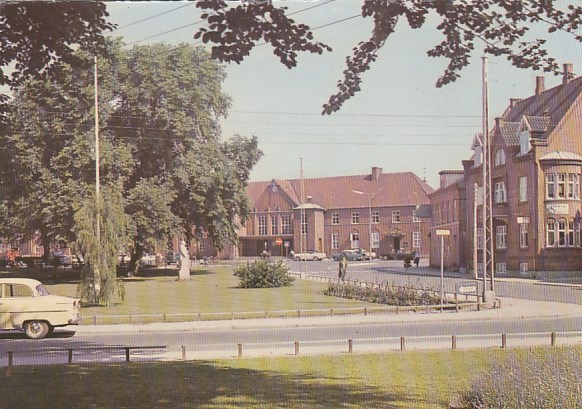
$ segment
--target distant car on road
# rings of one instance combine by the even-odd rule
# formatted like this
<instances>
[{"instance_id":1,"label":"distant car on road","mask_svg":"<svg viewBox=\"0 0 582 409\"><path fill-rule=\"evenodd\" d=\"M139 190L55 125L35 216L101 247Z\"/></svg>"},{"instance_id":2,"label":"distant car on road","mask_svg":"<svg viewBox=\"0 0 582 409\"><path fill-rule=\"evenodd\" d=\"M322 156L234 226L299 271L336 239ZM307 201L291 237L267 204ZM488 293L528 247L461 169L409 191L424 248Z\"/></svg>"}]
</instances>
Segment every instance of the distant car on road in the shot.
<instances>
[{"instance_id":1,"label":"distant car on road","mask_svg":"<svg viewBox=\"0 0 582 409\"><path fill-rule=\"evenodd\" d=\"M304 253L295 253L293 258L297 261L320 261L326 258L327 257L325 253L319 252L312 250L310 250Z\"/></svg>"},{"instance_id":2,"label":"distant car on road","mask_svg":"<svg viewBox=\"0 0 582 409\"><path fill-rule=\"evenodd\" d=\"M0 330L17 330L24 331L27 337L33 339L40 339L53 332L54 328L69 325L77 325L80 321L80 300L75 298L51 295L41 282L33 279L21 278L0 278Z\"/></svg>"},{"instance_id":3,"label":"distant car on road","mask_svg":"<svg viewBox=\"0 0 582 409\"><path fill-rule=\"evenodd\" d=\"M370 260L371 258L369 252L365 250L361 249L353 249L351 250L345 250L340 253L333 254L332 256L333 260L338 261L342 258L342 255L345 255L348 261L355 261Z\"/></svg>"}]
</instances>

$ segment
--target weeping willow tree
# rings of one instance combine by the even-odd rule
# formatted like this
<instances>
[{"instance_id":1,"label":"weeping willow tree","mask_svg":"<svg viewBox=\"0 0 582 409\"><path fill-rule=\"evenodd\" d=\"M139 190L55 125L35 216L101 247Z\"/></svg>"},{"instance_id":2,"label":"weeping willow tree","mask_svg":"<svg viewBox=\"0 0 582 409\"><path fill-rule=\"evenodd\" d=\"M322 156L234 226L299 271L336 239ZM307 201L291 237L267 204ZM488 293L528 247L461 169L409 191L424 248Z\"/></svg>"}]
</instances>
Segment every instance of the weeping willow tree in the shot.
<instances>
[{"instance_id":1,"label":"weeping willow tree","mask_svg":"<svg viewBox=\"0 0 582 409\"><path fill-rule=\"evenodd\" d=\"M76 210L75 215L78 242L85 261L81 273L81 279L76 294L84 301L91 305L109 305L116 293L123 300L126 293L122 281L117 279L116 268L118 261L119 248L126 242L127 228L127 218L125 214L121 195L114 192L110 189L106 189L96 202L94 194L87 197Z\"/></svg>"}]
</instances>

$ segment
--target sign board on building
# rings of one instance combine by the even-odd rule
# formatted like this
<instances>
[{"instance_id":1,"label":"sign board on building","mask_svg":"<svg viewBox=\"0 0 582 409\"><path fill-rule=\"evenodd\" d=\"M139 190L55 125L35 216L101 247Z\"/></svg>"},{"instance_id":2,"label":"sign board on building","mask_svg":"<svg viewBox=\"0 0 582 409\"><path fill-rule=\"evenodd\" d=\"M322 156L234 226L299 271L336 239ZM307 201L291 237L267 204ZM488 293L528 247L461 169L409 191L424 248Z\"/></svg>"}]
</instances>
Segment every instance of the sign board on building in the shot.
<instances>
[{"instance_id":1,"label":"sign board on building","mask_svg":"<svg viewBox=\"0 0 582 409\"><path fill-rule=\"evenodd\" d=\"M461 294L477 294L478 290L478 283L475 281L468 281L464 282L455 283L456 293Z\"/></svg>"},{"instance_id":2,"label":"sign board on building","mask_svg":"<svg viewBox=\"0 0 582 409\"><path fill-rule=\"evenodd\" d=\"M546 209L549 214L558 215L568 215L569 213L569 205L566 203L551 203L546 205Z\"/></svg>"},{"instance_id":3,"label":"sign board on building","mask_svg":"<svg viewBox=\"0 0 582 409\"><path fill-rule=\"evenodd\" d=\"M529 222L529 217L525 217L519 216L517 218L517 224L528 224Z\"/></svg>"},{"instance_id":4,"label":"sign board on building","mask_svg":"<svg viewBox=\"0 0 582 409\"><path fill-rule=\"evenodd\" d=\"M450 234L450 230L446 229L439 229L441 230L436 230L436 235L439 236L449 236Z\"/></svg>"}]
</instances>

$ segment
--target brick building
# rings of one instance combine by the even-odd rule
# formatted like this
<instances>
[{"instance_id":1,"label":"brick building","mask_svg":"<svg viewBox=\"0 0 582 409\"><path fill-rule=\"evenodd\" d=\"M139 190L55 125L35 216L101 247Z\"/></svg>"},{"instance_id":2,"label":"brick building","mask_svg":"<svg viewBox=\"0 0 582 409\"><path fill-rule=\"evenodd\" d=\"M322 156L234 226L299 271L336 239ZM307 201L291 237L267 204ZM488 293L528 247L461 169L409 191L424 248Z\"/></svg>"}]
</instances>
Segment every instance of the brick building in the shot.
<instances>
[{"instance_id":1,"label":"brick building","mask_svg":"<svg viewBox=\"0 0 582 409\"><path fill-rule=\"evenodd\" d=\"M573 78L572 64L565 64L562 84L546 90L543 77L537 77L534 95L524 99L512 99L507 109L496 121L491 136L493 237L495 270L499 274L509 271L524 273L528 271L582 270L582 251L580 235L582 204L580 194L580 175L582 171L582 77ZM481 210L482 206L478 205L477 226L473 222L473 205L476 194L473 185L482 186L482 167L483 155L479 144L473 144L474 154L470 160L463 161L466 199L467 240L466 263L469 269L473 269L472 253L474 244L472 239L475 226L477 230L477 247L481 248L483 241ZM431 196L435 201L446 193L442 192ZM433 207L433 228L438 219Z\"/></svg>"},{"instance_id":2,"label":"brick building","mask_svg":"<svg viewBox=\"0 0 582 409\"><path fill-rule=\"evenodd\" d=\"M428 256L430 219L423 219L417 216L417 209L429 205L429 195L433 190L429 185L412 173L383 173L381 168L373 166L371 174L307 179L303 180L304 201L301 200L301 179L264 181L249 183L248 192L253 208L252 214L239 233L239 255L244 256L256 256L266 249L270 254L286 256L291 251L312 250L323 252L329 256L342 250L356 248L371 249L379 256L393 255L399 252L419 250ZM282 244L278 246L278 238Z\"/></svg>"}]
</instances>

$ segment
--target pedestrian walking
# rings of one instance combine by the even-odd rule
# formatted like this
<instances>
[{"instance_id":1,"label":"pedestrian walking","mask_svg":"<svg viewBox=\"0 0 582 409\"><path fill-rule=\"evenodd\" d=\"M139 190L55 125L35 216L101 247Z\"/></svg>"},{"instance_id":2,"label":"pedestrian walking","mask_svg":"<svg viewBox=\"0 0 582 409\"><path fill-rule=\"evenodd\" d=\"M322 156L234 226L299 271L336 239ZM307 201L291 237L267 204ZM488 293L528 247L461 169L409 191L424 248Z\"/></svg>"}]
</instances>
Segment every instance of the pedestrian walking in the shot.
<instances>
[{"instance_id":1,"label":"pedestrian walking","mask_svg":"<svg viewBox=\"0 0 582 409\"><path fill-rule=\"evenodd\" d=\"M420 256L419 252L420 251L416 250L414 256L414 263L417 268L419 266Z\"/></svg>"}]
</instances>

